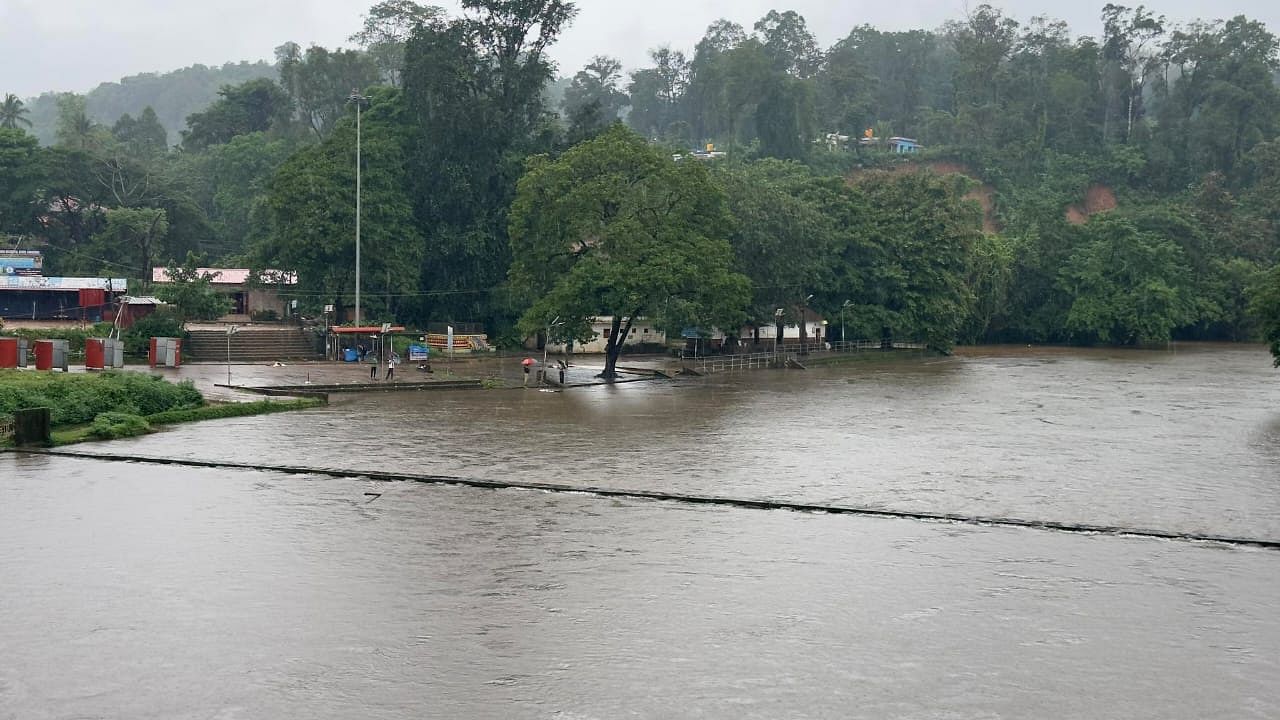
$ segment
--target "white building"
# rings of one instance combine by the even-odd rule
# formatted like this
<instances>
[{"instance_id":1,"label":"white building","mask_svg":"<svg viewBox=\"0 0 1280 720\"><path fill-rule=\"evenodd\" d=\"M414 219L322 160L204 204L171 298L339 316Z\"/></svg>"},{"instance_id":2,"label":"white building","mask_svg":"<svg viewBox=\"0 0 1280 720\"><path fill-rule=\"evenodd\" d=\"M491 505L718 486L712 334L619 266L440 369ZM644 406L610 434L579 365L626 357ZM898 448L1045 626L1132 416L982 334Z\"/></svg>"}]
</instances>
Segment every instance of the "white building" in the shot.
<instances>
[{"instance_id":1,"label":"white building","mask_svg":"<svg viewBox=\"0 0 1280 720\"><path fill-rule=\"evenodd\" d=\"M596 337L585 343L574 342L573 347L574 353L605 353L607 343L612 331L613 316L601 316L592 319L592 328ZM642 344L656 344L665 345L667 341L666 334L653 325L648 318L636 318L624 343L624 347ZM564 353L567 348L562 343L547 343L547 350L552 353ZM624 318L622 325L625 328L626 322Z\"/></svg>"}]
</instances>

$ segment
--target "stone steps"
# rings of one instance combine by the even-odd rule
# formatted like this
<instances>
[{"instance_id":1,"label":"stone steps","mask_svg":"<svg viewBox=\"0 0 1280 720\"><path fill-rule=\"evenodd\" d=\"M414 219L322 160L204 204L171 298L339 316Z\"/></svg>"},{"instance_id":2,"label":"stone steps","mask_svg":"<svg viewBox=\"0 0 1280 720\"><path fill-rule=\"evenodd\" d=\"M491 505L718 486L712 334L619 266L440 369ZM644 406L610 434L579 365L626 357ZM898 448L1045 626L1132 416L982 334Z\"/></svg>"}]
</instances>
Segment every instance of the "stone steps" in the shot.
<instances>
[{"instance_id":1,"label":"stone steps","mask_svg":"<svg viewBox=\"0 0 1280 720\"><path fill-rule=\"evenodd\" d=\"M323 359L323 354L317 351L311 337L300 329L281 329L242 331L230 336L230 359L234 361L261 361ZM225 332L217 330L195 330L190 332L184 347L184 356L196 360L214 362L228 358L228 344Z\"/></svg>"}]
</instances>

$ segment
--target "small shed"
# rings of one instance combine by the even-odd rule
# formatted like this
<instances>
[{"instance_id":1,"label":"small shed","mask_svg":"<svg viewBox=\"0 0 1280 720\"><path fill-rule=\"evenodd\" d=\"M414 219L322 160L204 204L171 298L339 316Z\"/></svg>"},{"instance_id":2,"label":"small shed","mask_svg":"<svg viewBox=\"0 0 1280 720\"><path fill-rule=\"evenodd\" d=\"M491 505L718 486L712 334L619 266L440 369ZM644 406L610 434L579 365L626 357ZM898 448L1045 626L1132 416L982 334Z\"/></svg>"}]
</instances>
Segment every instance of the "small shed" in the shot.
<instances>
[{"instance_id":1,"label":"small shed","mask_svg":"<svg viewBox=\"0 0 1280 720\"><path fill-rule=\"evenodd\" d=\"M923 147L917 140L903 137L891 137L889 140L889 146L892 152L899 154L912 154L917 152L923 148Z\"/></svg>"}]
</instances>

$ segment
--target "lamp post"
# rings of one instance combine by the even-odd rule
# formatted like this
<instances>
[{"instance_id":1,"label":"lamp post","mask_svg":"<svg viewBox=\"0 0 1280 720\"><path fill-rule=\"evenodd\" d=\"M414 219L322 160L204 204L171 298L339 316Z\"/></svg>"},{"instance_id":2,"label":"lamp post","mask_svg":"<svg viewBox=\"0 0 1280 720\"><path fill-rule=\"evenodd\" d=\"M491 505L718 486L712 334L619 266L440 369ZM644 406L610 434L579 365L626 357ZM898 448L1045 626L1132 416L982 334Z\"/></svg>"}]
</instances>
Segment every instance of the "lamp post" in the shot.
<instances>
[{"instance_id":1,"label":"lamp post","mask_svg":"<svg viewBox=\"0 0 1280 720\"><path fill-rule=\"evenodd\" d=\"M841 342L843 345L846 341L845 332L845 310L852 305L850 300L845 300L841 307Z\"/></svg>"},{"instance_id":2,"label":"lamp post","mask_svg":"<svg viewBox=\"0 0 1280 720\"><path fill-rule=\"evenodd\" d=\"M356 155L356 204L355 227L355 327L361 326L361 245L360 241L361 213L361 109L363 103L368 102L369 98L360 94L357 89L353 89L347 101L355 103L356 107L357 130Z\"/></svg>"},{"instance_id":3,"label":"lamp post","mask_svg":"<svg viewBox=\"0 0 1280 720\"><path fill-rule=\"evenodd\" d=\"M238 332L239 328L235 325L230 325L226 327L227 377L227 386L231 387L231 337Z\"/></svg>"},{"instance_id":4,"label":"lamp post","mask_svg":"<svg viewBox=\"0 0 1280 720\"><path fill-rule=\"evenodd\" d=\"M809 341L807 331L807 315L809 307L809 303L814 296L810 294L804 297L801 309L800 318L800 355L804 356L808 354Z\"/></svg>"},{"instance_id":5,"label":"lamp post","mask_svg":"<svg viewBox=\"0 0 1280 720\"><path fill-rule=\"evenodd\" d=\"M775 355L778 353L779 349L780 336L782 331L781 329L782 317L784 313L784 308L777 308L774 313L774 320L775 342L774 351Z\"/></svg>"},{"instance_id":6,"label":"lamp post","mask_svg":"<svg viewBox=\"0 0 1280 720\"><path fill-rule=\"evenodd\" d=\"M548 348L551 341L551 333L554 328L564 324L558 315L547 325L546 336L544 343L544 353L542 373L544 382L548 357Z\"/></svg>"}]
</instances>

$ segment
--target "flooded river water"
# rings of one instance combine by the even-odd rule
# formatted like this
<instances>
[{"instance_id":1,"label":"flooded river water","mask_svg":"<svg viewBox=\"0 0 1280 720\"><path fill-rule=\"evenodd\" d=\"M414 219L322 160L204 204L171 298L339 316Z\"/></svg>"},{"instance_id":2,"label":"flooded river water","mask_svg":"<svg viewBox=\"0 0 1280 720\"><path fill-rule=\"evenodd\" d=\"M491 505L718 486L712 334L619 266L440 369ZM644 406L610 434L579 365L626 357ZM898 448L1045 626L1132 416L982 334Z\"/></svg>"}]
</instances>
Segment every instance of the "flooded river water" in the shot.
<instances>
[{"instance_id":1,"label":"flooded river water","mask_svg":"<svg viewBox=\"0 0 1280 720\"><path fill-rule=\"evenodd\" d=\"M511 490L499 491L234 470L197 469L9 454L0 462L0 718L1099 718L1280 718L1280 552L1219 544L730 508ZM481 391L344 396L315 411L204 423L92 449L120 454L452 475L787 500L1280 539L1280 375L1260 348L1199 347L1169 352L988 349L957 357L577 389L565 392Z\"/></svg>"}]
</instances>

